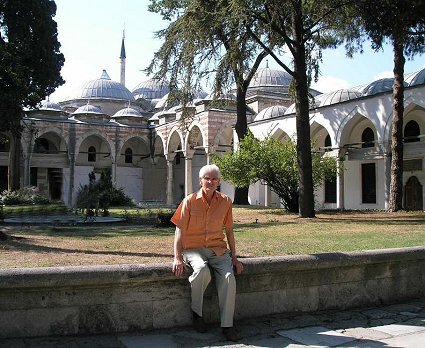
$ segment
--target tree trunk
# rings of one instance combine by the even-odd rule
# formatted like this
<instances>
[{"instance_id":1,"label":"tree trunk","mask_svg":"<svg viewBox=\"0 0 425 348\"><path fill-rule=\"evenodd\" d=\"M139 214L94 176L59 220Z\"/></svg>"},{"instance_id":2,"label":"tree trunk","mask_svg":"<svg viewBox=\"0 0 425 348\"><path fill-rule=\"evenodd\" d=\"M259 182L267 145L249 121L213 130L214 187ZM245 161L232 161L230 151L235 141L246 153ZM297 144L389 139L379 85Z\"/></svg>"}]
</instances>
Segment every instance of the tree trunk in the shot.
<instances>
[{"instance_id":1,"label":"tree trunk","mask_svg":"<svg viewBox=\"0 0 425 348\"><path fill-rule=\"evenodd\" d=\"M15 134L15 132L12 132L12 136L9 153L8 184L8 189L12 191L18 190L20 187L20 177L21 143L21 138L20 134Z\"/></svg>"},{"instance_id":2,"label":"tree trunk","mask_svg":"<svg viewBox=\"0 0 425 348\"><path fill-rule=\"evenodd\" d=\"M402 209L403 195L403 124L404 102L404 64L405 64L403 40L399 37L393 37L394 63L393 108L393 118L391 140L391 151L392 155L391 162L391 177L390 182L389 211L398 211Z\"/></svg>"},{"instance_id":3,"label":"tree trunk","mask_svg":"<svg viewBox=\"0 0 425 348\"><path fill-rule=\"evenodd\" d=\"M312 164L309 117L308 85L307 81L306 66L305 48L302 34L303 30L303 26L301 2L298 2L297 8L293 12L294 17L292 21L293 25L294 49L294 68L295 78L294 78L296 97L296 119L297 141L297 159L299 171L299 216L303 218L310 218L315 217L314 202L314 193L312 173Z\"/></svg>"},{"instance_id":4,"label":"tree trunk","mask_svg":"<svg viewBox=\"0 0 425 348\"><path fill-rule=\"evenodd\" d=\"M236 99L237 107L237 119L236 123L235 128L239 141L241 141L247 133L248 130L247 123L246 100L245 102L246 90L243 86L243 82L237 81ZM240 205L249 205L248 197L248 193L249 187L242 188L236 188L233 203Z\"/></svg>"}]
</instances>

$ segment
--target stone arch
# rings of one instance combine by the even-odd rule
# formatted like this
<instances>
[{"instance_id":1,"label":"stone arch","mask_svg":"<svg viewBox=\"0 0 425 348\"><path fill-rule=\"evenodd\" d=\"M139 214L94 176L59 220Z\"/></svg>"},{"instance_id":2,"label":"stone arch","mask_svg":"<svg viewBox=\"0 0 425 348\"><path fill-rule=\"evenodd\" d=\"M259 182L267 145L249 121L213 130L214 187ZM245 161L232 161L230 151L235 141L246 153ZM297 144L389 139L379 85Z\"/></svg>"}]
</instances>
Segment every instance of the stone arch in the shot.
<instances>
[{"instance_id":1,"label":"stone arch","mask_svg":"<svg viewBox=\"0 0 425 348\"><path fill-rule=\"evenodd\" d=\"M274 129L270 136L282 142L286 142L292 140L290 136L283 130L279 127L275 129Z\"/></svg>"},{"instance_id":2,"label":"stone arch","mask_svg":"<svg viewBox=\"0 0 425 348\"><path fill-rule=\"evenodd\" d=\"M53 130L48 130L37 136L34 142L33 151L35 153L66 153L68 148L67 143L60 133ZM46 149L42 140L46 141L48 145ZM42 152L44 146L45 150L46 151ZM38 148L37 145L42 145Z\"/></svg>"},{"instance_id":3,"label":"stone arch","mask_svg":"<svg viewBox=\"0 0 425 348\"><path fill-rule=\"evenodd\" d=\"M76 163L80 165L87 165L88 161L86 156L85 156L88 152L89 147L93 146L96 150L96 166L106 167L111 165L113 161L115 154L112 152L114 148L110 142L102 136L95 132L83 138L78 141L78 146L76 146Z\"/></svg>"},{"instance_id":4,"label":"stone arch","mask_svg":"<svg viewBox=\"0 0 425 348\"><path fill-rule=\"evenodd\" d=\"M362 142L361 137L363 132L367 127L371 128L375 135L375 145L379 139L379 135L376 129L375 125L370 119L365 116L361 114L357 113L352 117L344 125L340 134L339 138L337 138L337 142L341 147L347 145L356 146L360 146Z\"/></svg>"},{"instance_id":5,"label":"stone arch","mask_svg":"<svg viewBox=\"0 0 425 348\"><path fill-rule=\"evenodd\" d=\"M105 137L104 134L96 130L92 130L94 131L87 132L83 134L76 139L75 149L75 153L76 159L79 154L81 148L81 144L91 137L95 137L99 138L103 141L108 144L109 149L111 157L111 158L115 158L115 152L113 152L115 148L115 144L109 137Z\"/></svg>"},{"instance_id":6,"label":"stone arch","mask_svg":"<svg viewBox=\"0 0 425 348\"><path fill-rule=\"evenodd\" d=\"M193 125L189 130L187 134L185 146L186 151L187 150L193 150L197 148L201 147L205 148L207 144L206 143L205 139L206 139L198 125Z\"/></svg>"},{"instance_id":7,"label":"stone arch","mask_svg":"<svg viewBox=\"0 0 425 348\"><path fill-rule=\"evenodd\" d=\"M404 127L410 120L414 120L418 123L421 130L421 134L424 135L425 133L425 110L424 106L420 105L415 102L411 102L405 105L404 111L403 120ZM384 133L385 131L384 141L387 145L386 151L390 151L390 144L392 125L393 113L392 115L392 111L388 118L388 120L385 126Z\"/></svg>"},{"instance_id":8,"label":"stone arch","mask_svg":"<svg viewBox=\"0 0 425 348\"><path fill-rule=\"evenodd\" d=\"M331 147L336 145L335 144L335 139L329 134L331 134L327 128L323 125L315 121L314 120L310 127L311 140L315 145L316 148L322 148L326 147L326 138L328 135L331 141Z\"/></svg>"},{"instance_id":9,"label":"stone arch","mask_svg":"<svg viewBox=\"0 0 425 348\"><path fill-rule=\"evenodd\" d=\"M128 136L122 143L118 149L117 160L117 164L124 165L125 163L140 166L142 161L147 158L151 157L150 150L150 146L143 137L137 136ZM127 162L125 156L129 154L128 149L130 149L132 158L132 162Z\"/></svg>"},{"instance_id":10,"label":"stone arch","mask_svg":"<svg viewBox=\"0 0 425 348\"><path fill-rule=\"evenodd\" d=\"M184 142L183 141L181 133L176 129L170 131L168 138L167 144L166 146L167 154L169 154L173 153L177 151L179 146L182 147Z\"/></svg>"}]
</instances>

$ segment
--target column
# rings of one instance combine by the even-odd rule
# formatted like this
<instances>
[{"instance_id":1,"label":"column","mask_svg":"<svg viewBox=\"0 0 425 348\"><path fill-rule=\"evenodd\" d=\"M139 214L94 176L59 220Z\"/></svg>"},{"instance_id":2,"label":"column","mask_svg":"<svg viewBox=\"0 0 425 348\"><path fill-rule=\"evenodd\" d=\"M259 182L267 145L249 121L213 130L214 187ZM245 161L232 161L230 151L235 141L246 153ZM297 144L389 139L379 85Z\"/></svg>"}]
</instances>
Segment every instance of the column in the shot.
<instances>
[{"instance_id":1,"label":"column","mask_svg":"<svg viewBox=\"0 0 425 348\"><path fill-rule=\"evenodd\" d=\"M337 207L340 211L345 209L344 200L344 166L343 168L344 159L342 158L337 158Z\"/></svg>"},{"instance_id":2,"label":"column","mask_svg":"<svg viewBox=\"0 0 425 348\"><path fill-rule=\"evenodd\" d=\"M185 197L193 192L193 174L192 161L194 153L194 150L187 150L185 154Z\"/></svg>"},{"instance_id":3,"label":"column","mask_svg":"<svg viewBox=\"0 0 425 348\"><path fill-rule=\"evenodd\" d=\"M384 201L385 209L388 210L389 208L389 204L391 185L391 164L392 158L391 153L384 152L384 173L385 177L384 186Z\"/></svg>"},{"instance_id":4,"label":"column","mask_svg":"<svg viewBox=\"0 0 425 348\"><path fill-rule=\"evenodd\" d=\"M173 164L174 156L171 158L173 159L167 158L167 183L166 200L166 204L169 205L173 205L174 203L173 190L174 183L173 172Z\"/></svg>"},{"instance_id":5,"label":"column","mask_svg":"<svg viewBox=\"0 0 425 348\"><path fill-rule=\"evenodd\" d=\"M270 207L271 205L271 199L272 193L270 189L269 185L265 184L264 187L264 206L266 207Z\"/></svg>"},{"instance_id":6,"label":"column","mask_svg":"<svg viewBox=\"0 0 425 348\"><path fill-rule=\"evenodd\" d=\"M192 158L186 157L185 158L185 197L193 192L193 185L192 178L193 180L192 169Z\"/></svg>"}]
</instances>

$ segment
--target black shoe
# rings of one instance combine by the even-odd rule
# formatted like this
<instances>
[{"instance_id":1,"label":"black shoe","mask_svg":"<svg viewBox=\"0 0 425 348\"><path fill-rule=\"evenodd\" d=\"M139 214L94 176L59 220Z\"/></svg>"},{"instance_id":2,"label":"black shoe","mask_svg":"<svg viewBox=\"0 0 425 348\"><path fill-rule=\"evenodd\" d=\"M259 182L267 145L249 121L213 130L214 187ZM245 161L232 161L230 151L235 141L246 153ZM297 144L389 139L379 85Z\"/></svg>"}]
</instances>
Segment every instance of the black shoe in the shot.
<instances>
[{"instance_id":1,"label":"black shoe","mask_svg":"<svg viewBox=\"0 0 425 348\"><path fill-rule=\"evenodd\" d=\"M193 327L197 332L201 333L205 333L207 330L207 328L203 319L203 318L196 313L194 312L192 312L193 318Z\"/></svg>"},{"instance_id":2,"label":"black shoe","mask_svg":"<svg viewBox=\"0 0 425 348\"><path fill-rule=\"evenodd\" d=\"M222 330L223 334L227 341L230 341L235 342L240 340L240 338L237 333L234 327L223 327Z\"/></svg>"}]
</instances>

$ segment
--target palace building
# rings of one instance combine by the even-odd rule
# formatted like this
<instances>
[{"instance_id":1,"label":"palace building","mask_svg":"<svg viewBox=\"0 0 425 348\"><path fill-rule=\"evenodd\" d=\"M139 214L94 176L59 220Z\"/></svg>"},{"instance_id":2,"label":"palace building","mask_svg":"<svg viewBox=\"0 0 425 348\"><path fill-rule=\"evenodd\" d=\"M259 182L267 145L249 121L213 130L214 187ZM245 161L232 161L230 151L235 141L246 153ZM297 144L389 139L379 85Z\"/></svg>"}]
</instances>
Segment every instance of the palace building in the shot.
<instances>
[{"instance_id":1,"label":"palace building","mask_svg":"<svg viewBox=\"0 0 425 348\"><path fill-rule=\"evenodd\" d=\"M151 200L160 201L170 205L178 204L185 195L199 189L198 174L200 168L210 162L212 153L226 153L233 150L237 143L234 127L236 120L236 103L234 94L222 95L223 103L219 107L207 93L200 91L186 111L192 116L184 128L181 122L182 108L168 103L168 90L166 85L152 79L142 82L130 91L125 85L125 51L123 43L121 50L121 71L120 82L113 81L106 71L100 72L98 79L85 82L77 95L57 103L44 101L38 110L27 111L23 120L21 186L36 186L52 199L61 200L69 206L74 206L79 188L89 182L88 173L109 170L114 183L137 202ZM324 156L333 156L344 164L334 181L324 182L316 191L316 209L386 209L388 205L391 158L392 92L393 78L376 80L362 86L322 94L312 89L314 100L310 112L311 138ZM291 76L284 71L267 67L258 69L247 91L248 126L256 137L272 136L282 141L296 136L295 107L288 94ZM425 158L425 69L405 75L405 82L403 205L406 210L424 210ZM274 207L280 206L279 198L265 185L258 183L249 187L250 204ZM3 141L0 145L0 190L7 189L8 156L9 145ZM234 188L229 183L222 183L221 190L233 198ZM9 134L0 134L7 139Z\"/></svg>"}]
</instances>

